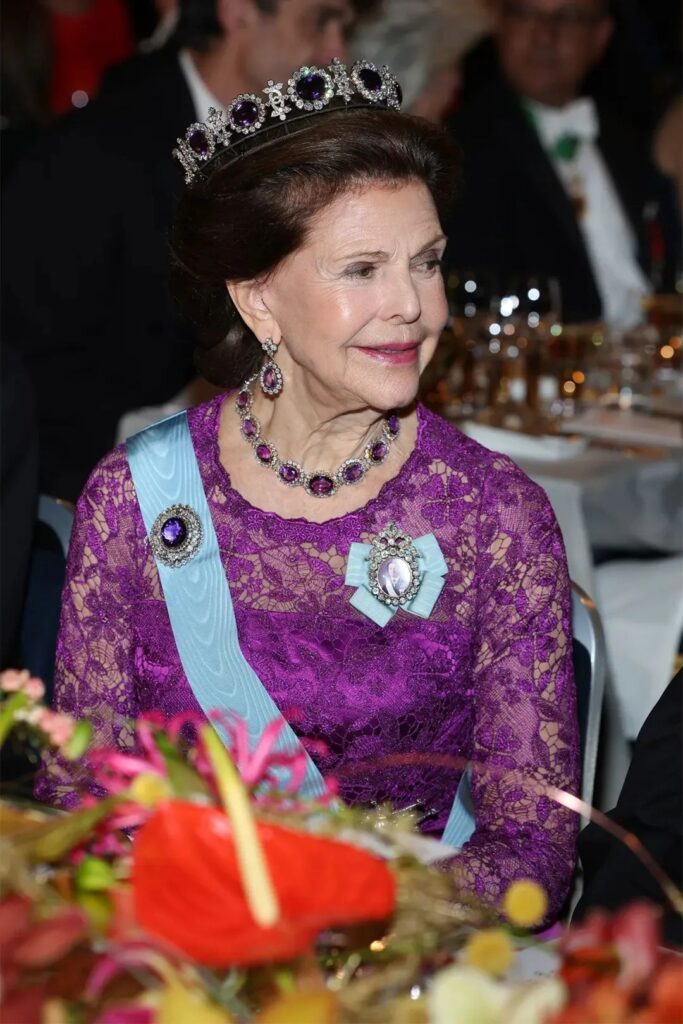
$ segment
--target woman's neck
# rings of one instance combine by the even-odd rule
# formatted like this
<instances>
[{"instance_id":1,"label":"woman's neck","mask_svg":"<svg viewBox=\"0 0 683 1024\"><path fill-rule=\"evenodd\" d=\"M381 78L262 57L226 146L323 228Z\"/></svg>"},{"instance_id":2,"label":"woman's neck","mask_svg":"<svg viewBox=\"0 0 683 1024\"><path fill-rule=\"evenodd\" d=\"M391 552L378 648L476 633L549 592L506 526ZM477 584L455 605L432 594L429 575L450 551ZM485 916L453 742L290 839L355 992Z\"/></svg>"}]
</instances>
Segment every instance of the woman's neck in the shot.
<instances>
[{"instance_id":1,"label":"woman's neck","mask_svg":"<svg viewBox=\"0 0 683 1024\"><path fill-rule=\"evenodd\" d=\"M377 496L384 484L397 475L417 443L418 422L415 407L402 411L400 433L393 445L390 456L353 486L341 487L329 501L322 501L308 494L303 487L285 487L272 474L256 466L253 453L241 433L233 401L224 404L219 429L219 452L221 461L229 474L232 487L252 506L288 519L302 518L319 523L356 511ZM261 436L276 448L281 459L296 461L307 471L333 472L347 459L362 452L368 440L379 431L384 415L379 411L364 409L342 411L331 407L328 402L309 404L298 400L293 388L273 400L266 398L255 383L252 387L254 415L261 425Z\"/></svg>"},{"instance_id":2,"label":"woman's neck","mask_svg":"<svg viewBox=\"0 0 683 1024\"><path fill-rule=\"evenodd\" d=\"M321 470L333 471L345 460L361 454L368 443L380 431L385 414L369 408L341 410L336 402L316 399L309 395L296 395L293 387L285 385L285 390L275 399L266 398L255 385L253 410L261 425L262 435L272 442L282 458L295 460L308 471Z\"/></svg>"}]
</instances>

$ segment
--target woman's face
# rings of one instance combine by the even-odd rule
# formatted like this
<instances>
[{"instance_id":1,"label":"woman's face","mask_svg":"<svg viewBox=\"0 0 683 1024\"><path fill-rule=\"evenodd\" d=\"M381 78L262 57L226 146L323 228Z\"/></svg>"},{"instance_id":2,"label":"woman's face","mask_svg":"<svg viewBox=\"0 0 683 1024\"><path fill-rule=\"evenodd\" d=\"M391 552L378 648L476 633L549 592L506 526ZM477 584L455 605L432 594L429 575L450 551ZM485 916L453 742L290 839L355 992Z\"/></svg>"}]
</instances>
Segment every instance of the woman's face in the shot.
<instances>
[{"instance_id":1,"label":"woman's face","mask_svg":"<svg viewBox=\"0 0 683 1024\"><path fill-rule=\"evenodd\" d=\"M282 339L277 358L287 380L302 380L311 392L341 411L368 407L383 411L408 405L416 396L420 375L431 359L447 318L447 306L440 267L445 241L432 198L424 184L411 182L397 187L375 186L340 197L315 219L304 245L285 260L262 288L261 296Z\"/></svg>"}]
</instances>

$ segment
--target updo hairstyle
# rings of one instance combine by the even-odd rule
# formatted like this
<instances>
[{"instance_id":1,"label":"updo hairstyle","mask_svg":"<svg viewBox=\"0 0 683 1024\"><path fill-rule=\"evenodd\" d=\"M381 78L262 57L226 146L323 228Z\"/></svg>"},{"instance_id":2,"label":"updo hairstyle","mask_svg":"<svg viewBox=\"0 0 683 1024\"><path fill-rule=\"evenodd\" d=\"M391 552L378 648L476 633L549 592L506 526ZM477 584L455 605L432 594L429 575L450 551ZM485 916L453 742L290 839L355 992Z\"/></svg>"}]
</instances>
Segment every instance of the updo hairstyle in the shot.
<instances>
[{"instance_id":1,"label":"updo hairstyle","mask_svg":"<svg viewBox=\"0 0 683 1024\"><path fill-rule=\"evenodd\" d=\"M390 110L360 109L325 113L306 122L285 124L276 140L259 146L258 135L242 144L239 158L227 150L199 173L180 199L171 236L173 290L182 314L193 324L199 343L195 358L198 371L209 381L225 388L237 386L258 367L262 355L260 346L231 301L225 283L263 278L306 241L307 232L316 215L343 193L375 184L393 185L420 180L429 190L441 217L451 200L457 175L455 147L446 133L429 122Z\"/></svg>"}]
</instances>

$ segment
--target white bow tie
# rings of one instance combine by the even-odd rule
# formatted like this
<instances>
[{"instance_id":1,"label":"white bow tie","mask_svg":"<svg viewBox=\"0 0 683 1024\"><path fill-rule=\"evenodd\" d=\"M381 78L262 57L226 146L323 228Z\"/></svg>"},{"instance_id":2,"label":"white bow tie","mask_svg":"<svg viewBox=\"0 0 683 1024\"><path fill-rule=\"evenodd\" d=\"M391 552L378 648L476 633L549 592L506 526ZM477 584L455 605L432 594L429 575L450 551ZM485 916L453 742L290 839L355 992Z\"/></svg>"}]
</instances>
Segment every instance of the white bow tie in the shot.
<instances>
[{"instance_id":1,"label":"white bow tie","mask_svg":"<svg viewBox=\"0 0 683 1024\"><path fill-rule=\"evenodd\" d=\"M561 108L555 108L544 106L538 104L534 105L534 114L544 137L551 146L564 136L571 135L586 141L591 141L597 138L599 131L599 124L594 102L589 98L585 97L576 100Z\"/></svg>"}]
</instances>

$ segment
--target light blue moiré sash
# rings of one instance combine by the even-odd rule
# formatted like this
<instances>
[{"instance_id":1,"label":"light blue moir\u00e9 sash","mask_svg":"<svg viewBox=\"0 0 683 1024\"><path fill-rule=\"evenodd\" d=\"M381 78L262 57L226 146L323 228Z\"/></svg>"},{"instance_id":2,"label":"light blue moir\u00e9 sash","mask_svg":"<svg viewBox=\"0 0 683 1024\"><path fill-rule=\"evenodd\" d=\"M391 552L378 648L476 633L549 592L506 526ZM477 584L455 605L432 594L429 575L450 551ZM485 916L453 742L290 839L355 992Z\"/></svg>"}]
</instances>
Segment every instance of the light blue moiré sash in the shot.
<instances>
[{"instance_id":1,"label":"light blue moir\u00e9 sash","mask_svg":"<svg viewBox=\"0 0 683 1024\"><path fill-rule=\"evenodd\" d=\"M446 825L441 838L443 842L455 847L460 847L472 837L476 827L476 823L470 788L471 772L469 768L461 777Z\"/></svg>"},{"instance_id":2,"label":"light blue moir\u00e9 sash","mask_svg":"<svg viewBox=\"0 0 683 1024\"><path fill-rule=\"evenodd\" d=\"M199 516L203 530L201 547L195 556L183 566L169 567L156 559L157 567L179 656L188 681L205 715L214 710L233 712L246 721L251 741L255 742L269 723L282 714L241 652L229 587L221 560L216 535L198 467L185 412L181 412L139 432L127 441L128 459L144 523L149 534L158 515L172 505L183 504L190 506ZM443 841L455 846L461 846L474 832L474 820L467 778L463 775L443 835ZM324 789L322 776L289 724L285 724L278 743L279 750L305 753L307 768L302 791L307 796L319 795Z\"/></svg>"},{"instance_id":3,"label":"light blue moir\u00e9 sash","mask_svg":"<svg viewBox=\"0 0 683 1024\"><path fill-rule=\"evenodd\" d=\"M181 412L134 435L127 443L128 459L144 523L149 534L158 515L172 505L187 504L198 514L204 532L199 552L185 565L171 568L156 559L158 571L180 660L195 697L205 714L214 710L234 712L246 722L251 742L255 743L269 722L282 717L278 708L241 652L229 587L221 561L216 535L198 468L185 413ZM310 797L324 792L323 777L305 750L307 769L302 792ZM287 723L280 734L278 750L301 753L303 746Z\"/></svg>"}]
</instances>

